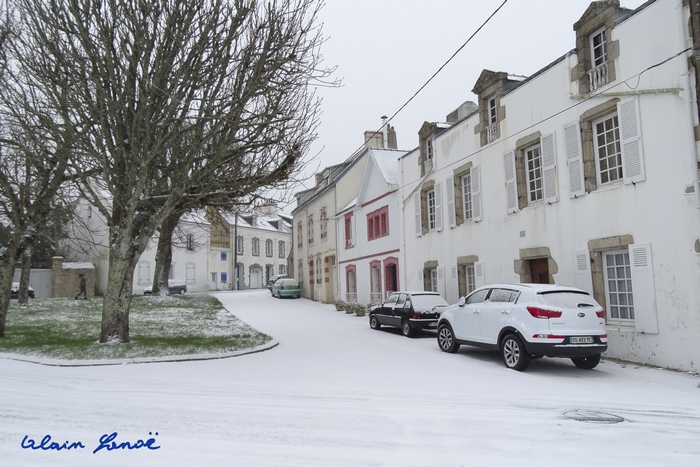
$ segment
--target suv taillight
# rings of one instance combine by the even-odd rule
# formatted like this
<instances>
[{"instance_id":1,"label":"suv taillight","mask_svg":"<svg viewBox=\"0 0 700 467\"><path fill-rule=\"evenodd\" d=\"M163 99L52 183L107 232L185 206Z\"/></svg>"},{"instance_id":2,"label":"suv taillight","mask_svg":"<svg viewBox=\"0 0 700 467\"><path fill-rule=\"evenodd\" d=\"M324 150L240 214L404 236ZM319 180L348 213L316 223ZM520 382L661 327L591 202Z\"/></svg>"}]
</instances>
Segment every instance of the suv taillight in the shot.
<instances>
[{"instance_id":1,"label":"suv taillight","mask_svg":"<svg viewBox=\"0 0 700 467\"><path fill-rule=\"evenodd\" d=\"M530 314L534 317L543 319L558 318L562 316L562 312L560 311L549 310L537 307L532 306L528 306L527 309Z\"/></svg>"},{"instance_id":2,"label":"suv taillight","mask_svg":"<svg viewBox=\"0 0 700 467\"><path fill-rule=\"evenodd\" d=\"M596 312L596 316L599 318L605 318L605 311L603 310Z\"/></svg>"}]
</instances>

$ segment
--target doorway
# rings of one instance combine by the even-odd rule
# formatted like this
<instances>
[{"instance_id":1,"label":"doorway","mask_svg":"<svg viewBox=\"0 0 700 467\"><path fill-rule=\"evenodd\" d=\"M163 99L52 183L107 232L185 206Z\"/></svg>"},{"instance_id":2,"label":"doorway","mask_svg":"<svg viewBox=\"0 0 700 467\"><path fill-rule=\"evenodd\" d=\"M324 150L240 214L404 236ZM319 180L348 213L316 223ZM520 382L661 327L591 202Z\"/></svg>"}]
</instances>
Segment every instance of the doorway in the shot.
<instances>
[{"instance_id":1,"label":"doorway","mask_svg":"<svg viewBox=\"0 0 700 467\"><path fill-rule=\"evenodd\" d=\"M537 258L528 260L529 265L530 277L530 283L546 284L550 284L550 274L549 269L548 258Z\"/></svg>"}]
</instances>

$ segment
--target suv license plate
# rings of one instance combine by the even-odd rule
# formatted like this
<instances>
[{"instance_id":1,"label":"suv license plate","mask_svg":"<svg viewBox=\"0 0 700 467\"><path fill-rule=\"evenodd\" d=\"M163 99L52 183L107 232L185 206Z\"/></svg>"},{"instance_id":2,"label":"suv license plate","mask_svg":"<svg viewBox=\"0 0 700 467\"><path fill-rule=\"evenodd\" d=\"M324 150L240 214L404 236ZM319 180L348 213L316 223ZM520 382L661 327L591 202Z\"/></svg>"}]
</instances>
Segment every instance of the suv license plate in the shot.
<instances>
[{"instance_id":1,"label":"suv license plate","mask_svg":"<svg viewBox=\"0 0 700 467\"><path fill-rule=\"evenodd\" d=\"M593 343L593 338L591 337L570 337L570 343L575 344L582 344Z\"/></svg>"}]
</instances>

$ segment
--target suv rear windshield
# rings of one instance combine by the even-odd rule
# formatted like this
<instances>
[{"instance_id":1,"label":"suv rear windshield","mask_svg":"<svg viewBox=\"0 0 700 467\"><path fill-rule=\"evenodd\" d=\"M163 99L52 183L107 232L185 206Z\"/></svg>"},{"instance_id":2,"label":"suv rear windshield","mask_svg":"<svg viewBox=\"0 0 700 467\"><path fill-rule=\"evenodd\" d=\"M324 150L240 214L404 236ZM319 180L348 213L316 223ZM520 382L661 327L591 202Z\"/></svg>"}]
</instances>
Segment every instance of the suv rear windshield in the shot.
<instances>
[{"instance_id":1,"label":"suv rear windshield","mask_svg":"<svg viewBox=\"0 0 700 467\"><path fill-rule=\"evenodd\" d=\"M547 292L538 294L537 296L540 303L557 307L566 308L593 307L599 307L599 305L591 296L584 292L566 291L556 291L554 292Z\"/></svg>"}]
</instances>

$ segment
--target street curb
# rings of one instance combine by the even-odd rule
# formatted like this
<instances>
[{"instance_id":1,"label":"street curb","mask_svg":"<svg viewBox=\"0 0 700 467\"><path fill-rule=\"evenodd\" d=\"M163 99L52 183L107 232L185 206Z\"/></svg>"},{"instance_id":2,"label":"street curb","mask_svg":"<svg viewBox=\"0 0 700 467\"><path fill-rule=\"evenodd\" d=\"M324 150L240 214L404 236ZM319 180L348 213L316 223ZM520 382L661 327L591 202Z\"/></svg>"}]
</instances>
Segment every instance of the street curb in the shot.
<instances>
[{"instance_id":1,"label":"street curb","mask_svg":"<svg viewBox=\"0 0 700 467\"><path fill-rule=\"evenodd\" d=\"M0 358L10 360L47 366L62 367L112 366L119 365L153 363L160 363L181 362L211 360L231 358L263 352L272 349L280 344L277 340L273 339L270 341L254 348L219 354L202 354L175 356L151 357L126 359L106 360L59 360L44 358L38 358L14 354L0 354Z\"/></svg>"}]
</instances>

